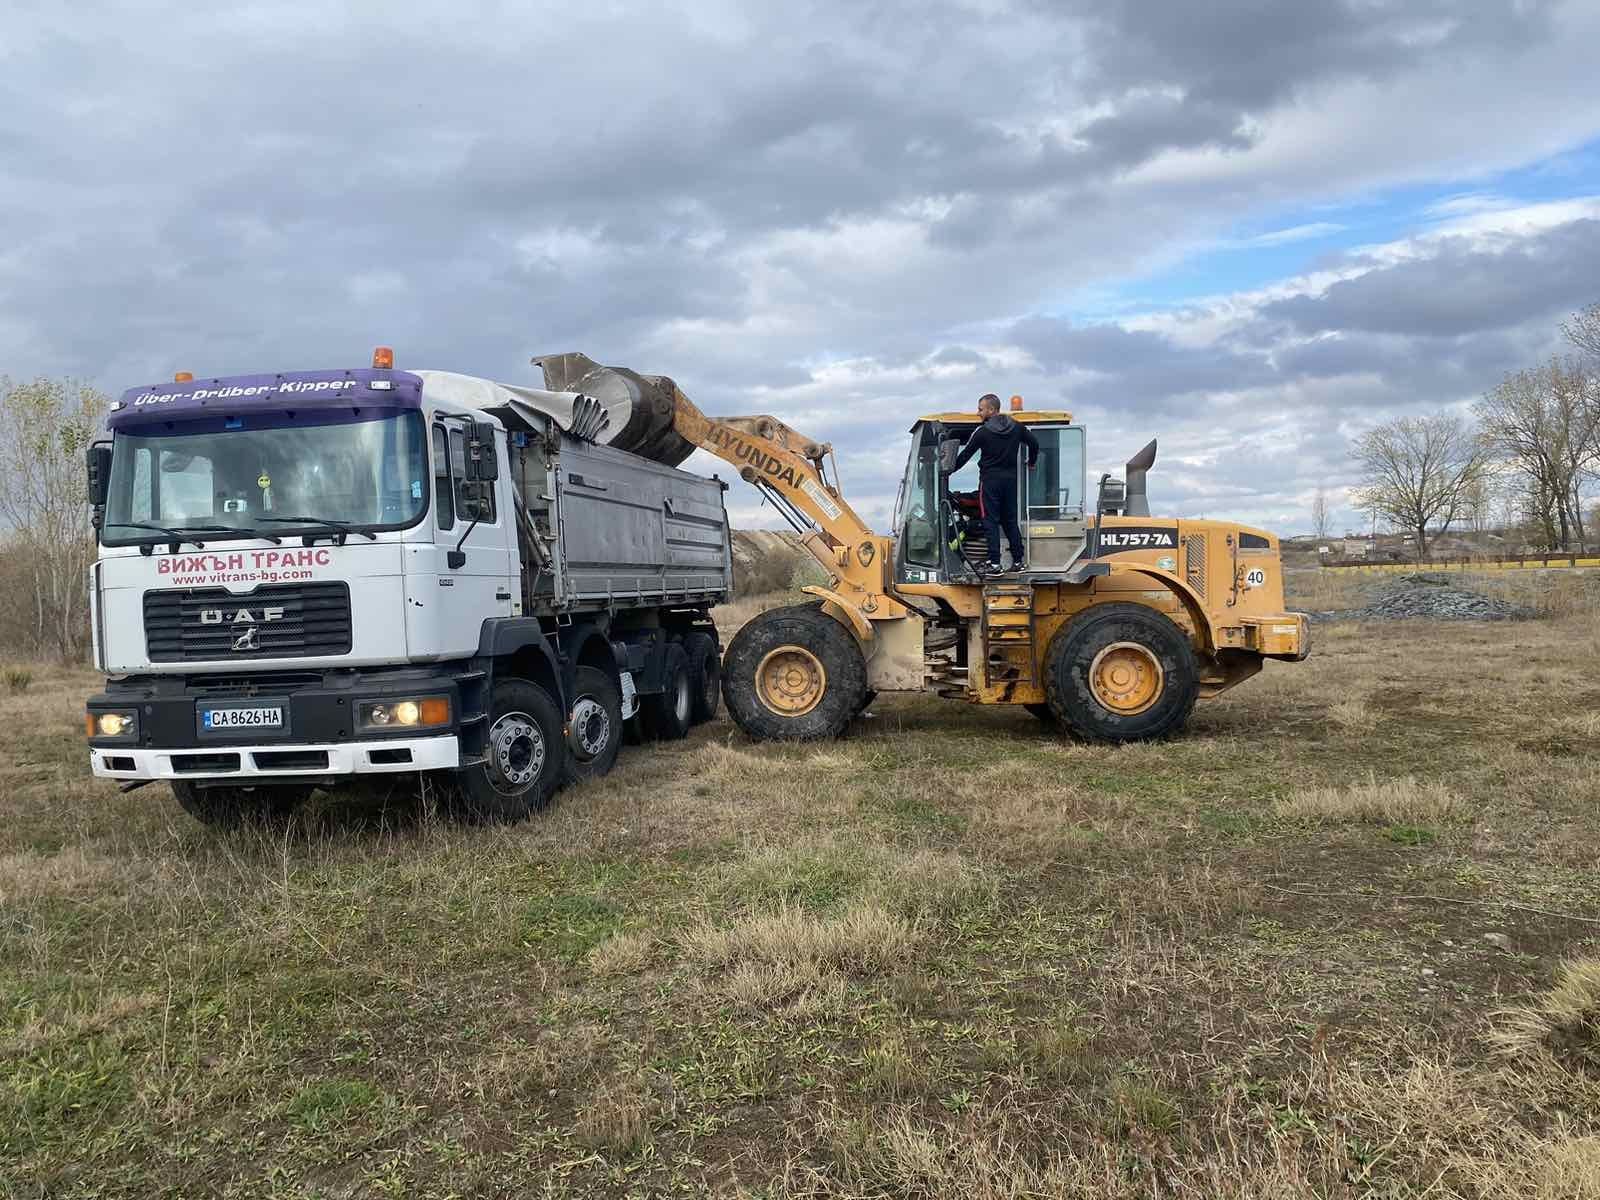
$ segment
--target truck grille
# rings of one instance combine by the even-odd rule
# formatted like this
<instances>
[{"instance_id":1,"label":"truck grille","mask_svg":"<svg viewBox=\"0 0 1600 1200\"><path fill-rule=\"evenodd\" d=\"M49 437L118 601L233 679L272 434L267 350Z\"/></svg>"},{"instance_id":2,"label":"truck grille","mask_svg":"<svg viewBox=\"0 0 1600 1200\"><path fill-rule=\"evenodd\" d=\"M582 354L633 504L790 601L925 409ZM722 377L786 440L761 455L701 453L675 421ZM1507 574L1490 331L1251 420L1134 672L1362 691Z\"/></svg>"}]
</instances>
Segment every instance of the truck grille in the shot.
<instances>
[{"instance_id":1,"label":"truck grille","mask_svg":"<svg viewBox=\"0 0 1600 1200\"><path fill-rule=\"evenodd\" d=\"M221 588L145 592L143 603L147 652L153 662L328 656L348 653L352 645L350 599L347 585L339 582L263 586L248 594L232 594Z\"/></svg>"}]
</instances>

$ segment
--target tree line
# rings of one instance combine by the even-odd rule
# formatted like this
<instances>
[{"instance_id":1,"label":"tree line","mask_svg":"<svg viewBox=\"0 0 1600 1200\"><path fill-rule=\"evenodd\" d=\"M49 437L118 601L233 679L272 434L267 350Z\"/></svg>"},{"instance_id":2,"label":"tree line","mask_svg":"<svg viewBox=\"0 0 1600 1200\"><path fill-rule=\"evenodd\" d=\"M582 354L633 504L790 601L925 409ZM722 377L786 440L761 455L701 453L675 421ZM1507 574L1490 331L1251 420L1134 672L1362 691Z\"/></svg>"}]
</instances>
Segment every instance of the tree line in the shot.
<instances>
[{"instance_id":1,"label":"tree line","mask_svg":"<svg viewBox=\"0 0 1600 1200\"><path fill-rule=\"evenodd\" d=\"M85 451L102 426L109 398L92 387L72 380L13 381L0 376L0 525L0 646L9 656L82 662L89 658L88 573L96 555L88 515Z\"/></svg>"},{"instance_id":2,"label":"tree line","mask_svg":"<svg viewBox=\"0 0 1600 1200\"><path fill-rule=\"evenodd\" d=\"M1482 534L1497 528L1532 550L1568 553L1581 550L1599 534L1600 514L1584 511L1600 478L1600 306L1597 302L1562 325L1566 349L1542 363L1510 372L1472 407L1470 415L1450 410L1393 419L1361 434L1350 447L1359 482L1350 497L1373 522L1407 535L1419 560L1427 558L1433 541L1456 527ZM1326 537L1329 515L1326 494L1319 491L1311 510L1316 535Z\"/></svg>"}]
</instances>

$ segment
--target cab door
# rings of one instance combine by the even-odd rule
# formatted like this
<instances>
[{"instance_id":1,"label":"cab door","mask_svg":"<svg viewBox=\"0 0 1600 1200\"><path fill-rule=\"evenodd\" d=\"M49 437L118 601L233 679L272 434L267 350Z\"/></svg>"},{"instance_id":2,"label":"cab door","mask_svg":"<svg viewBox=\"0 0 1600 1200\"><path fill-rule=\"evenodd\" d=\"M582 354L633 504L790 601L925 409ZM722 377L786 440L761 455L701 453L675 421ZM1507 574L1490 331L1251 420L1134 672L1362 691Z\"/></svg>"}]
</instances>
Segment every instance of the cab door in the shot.
<instances>
[{"instance_id":1,"label":"cab door","mask_svg":"<svg viewBox=\"0 0 1600 1200\"><path fill-rule=\"evenodd\" d=\"M467 478L468 441L473 427L469 416L437 411L429 428L429 447L432 466L432 542L413 542L407 547L407 624L415 657L470 654L477 649L483 620L513 614L519 587L514 535L514 515L506 506L504 435L496 432L496 453L502 466L500 482L482 485Z\"/></svg>"},{"instance_id":2,"label":"cab door","mask_svg":"<svg viewBox=\"0 0 1600 1200\"><path fill-rule=\"evenodd\" d=\"M1041 446L1036 465L1030 472L1025 465L1019 473L1022 491L1020 499L1021 526L1026 540L1030 571L1036 573L1066 570L1083 552L1086 544L1085 490L1086 486L1085 439L1082 426L1032 426L1031 430Z\"/></svg>"}]
</instances>

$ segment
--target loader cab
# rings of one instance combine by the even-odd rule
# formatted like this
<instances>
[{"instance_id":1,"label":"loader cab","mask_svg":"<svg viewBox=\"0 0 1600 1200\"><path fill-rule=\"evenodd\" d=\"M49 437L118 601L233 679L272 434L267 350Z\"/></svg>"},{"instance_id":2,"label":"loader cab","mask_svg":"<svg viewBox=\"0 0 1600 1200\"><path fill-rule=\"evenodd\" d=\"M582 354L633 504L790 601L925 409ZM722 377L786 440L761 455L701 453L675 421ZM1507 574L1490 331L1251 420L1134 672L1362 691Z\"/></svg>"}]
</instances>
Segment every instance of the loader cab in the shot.
<instances>
[{"instance_id":1,"label":"loader cab","mask_svg":"<svg viewBox=\"0 0 1600 1200\"><path fill-rule=\"evenodd\" d=\"M988 557L979 494L979 468L975 457L951 474L961 447L979 425L975 413L946 413L922 418L913 425L910 453L894 516L897 533L896 580L903 583L975 582L976 565ZM1029 473L1023 460L1018 465L1018 513L1027 548L1030 575L1047 576L1063 572L1083 555L1086 541L1086 473L1084 429L1065 412L1012 412L1041 443L1037 466Z\"/></svg>"}]
</instances>

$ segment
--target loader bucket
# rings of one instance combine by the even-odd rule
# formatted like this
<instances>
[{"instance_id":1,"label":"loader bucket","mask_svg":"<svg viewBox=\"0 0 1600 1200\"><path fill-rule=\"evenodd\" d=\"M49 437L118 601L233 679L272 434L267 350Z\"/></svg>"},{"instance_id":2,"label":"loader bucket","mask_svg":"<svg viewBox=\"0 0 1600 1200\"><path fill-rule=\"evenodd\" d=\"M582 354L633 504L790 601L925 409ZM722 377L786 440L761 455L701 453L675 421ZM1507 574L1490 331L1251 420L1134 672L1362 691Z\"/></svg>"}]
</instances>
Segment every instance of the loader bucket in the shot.
<instances>
[{"instance_id":1,"label":"loader bucket","mask_svg":"<svg viewBox=\"0 0 1600 1200\"><path fill-rule=\"evenodd\" d=\"M695 447L676 432L674 425L676 384L666 376L645 376L628 369L600 365L578 351L537 357L532 361L543 370L546 389L557 392L576 392L592 398L603 408L609 419L594 440L669 466L677 466L689 456Z\"/></svg>"}]
</instances>

